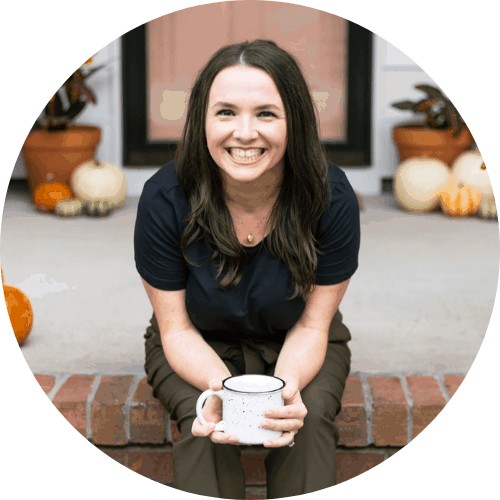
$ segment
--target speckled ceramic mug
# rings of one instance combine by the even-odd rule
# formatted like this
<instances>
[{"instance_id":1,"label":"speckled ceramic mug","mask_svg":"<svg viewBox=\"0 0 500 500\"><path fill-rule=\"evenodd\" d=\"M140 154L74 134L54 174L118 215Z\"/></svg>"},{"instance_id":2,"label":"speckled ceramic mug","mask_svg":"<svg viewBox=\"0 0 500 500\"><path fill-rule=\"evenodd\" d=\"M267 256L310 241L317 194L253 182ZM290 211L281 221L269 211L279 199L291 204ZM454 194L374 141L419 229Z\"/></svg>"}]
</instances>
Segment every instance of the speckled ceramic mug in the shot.
<instances>
[{"instance_id":1,"label":"speckled ceramic mug","mask_svg":"<svg viewBox=\"0 0 500 500\"><path fill-rule=\"evenodd\" d=\"M284 403L280 392L286 384L283 380L273 376L251 374L229 377L223 381L223 389L219 391L207 390L202 393L197 402L196 409L197 417L202 423L206 422L202 413L202 409L205 402L210 396L216 396L222 399L222 416L223 420L216 424L215 430L224 432L238 437L240 443L248 445L261 444L265 441L275 439L281 436L282 432L261 428L260 425L265 418L264 413L268 408L283 406Z\"/></svg>"}]
</instances>

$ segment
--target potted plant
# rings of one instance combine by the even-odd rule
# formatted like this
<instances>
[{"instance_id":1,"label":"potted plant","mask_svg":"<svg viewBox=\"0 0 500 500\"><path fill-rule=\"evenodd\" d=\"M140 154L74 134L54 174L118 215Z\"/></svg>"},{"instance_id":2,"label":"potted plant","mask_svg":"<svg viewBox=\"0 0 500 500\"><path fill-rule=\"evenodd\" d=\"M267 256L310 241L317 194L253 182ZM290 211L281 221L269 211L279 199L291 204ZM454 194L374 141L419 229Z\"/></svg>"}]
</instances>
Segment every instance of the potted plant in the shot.
<instances>
[{"instance_id":1,"label":"potted plant","mask_svg":"<svg viewBox=\"0 0 500 500\"><path fill-rule=\"evenodd\" d=\"M46 182L48 178L56 182L63 183L69 185L71 174L76 167L83 162L94 158L96 149L100 141L101 131L99 127L73 124L73 122L84 109L88 103L96 104L96 97L94 93L87 85L86 80L104 66L92 66L92 57L71 75L52 97L47 104L28 135L23 146L23 155L27 173L29 188L32 195L39 184Z\"/></svg>"},{"instance_id":2,"label":"potted plant","mask_svg":"<svg viewBox=\"0 0 500 500\"><path fill-rule=\"evenodd\" d=\"M426 97L421 100L414 102L408 100L392 103L392 106L400 110L407 110L417 114L423 114L425 118L424 122L396 126L393 130L393 137L398 149L400 161L413 157L427 157L440 159L450 166L459 154L471 147L474 141L470 132L459 113L453 104L443 93L440 89L424 84L416 84L415 88L426 93Z\"/></svg>"}]
</instances>

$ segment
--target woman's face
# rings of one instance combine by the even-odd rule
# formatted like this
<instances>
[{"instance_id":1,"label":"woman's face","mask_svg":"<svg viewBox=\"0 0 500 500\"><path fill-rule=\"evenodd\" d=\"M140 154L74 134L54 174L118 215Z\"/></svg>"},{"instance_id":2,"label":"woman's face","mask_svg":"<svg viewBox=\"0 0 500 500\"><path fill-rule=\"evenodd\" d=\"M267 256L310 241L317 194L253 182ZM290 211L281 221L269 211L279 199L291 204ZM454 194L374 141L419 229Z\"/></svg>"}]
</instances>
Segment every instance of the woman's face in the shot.
<instances>
[{"instance_id":1,"label":"woman's face","mask_svg":"<svg viewBox=\"0 0 500 500\"><path fill-rule=\"evenodd\" d=\"M208 149L226 181L251 182L260 179L281 177L283 170L287 136L287 128L284 105L272 78L263 70L251 67L233 66L224 69L215 77L210 91L205 126Z\"/></svg>"}]
</instances>

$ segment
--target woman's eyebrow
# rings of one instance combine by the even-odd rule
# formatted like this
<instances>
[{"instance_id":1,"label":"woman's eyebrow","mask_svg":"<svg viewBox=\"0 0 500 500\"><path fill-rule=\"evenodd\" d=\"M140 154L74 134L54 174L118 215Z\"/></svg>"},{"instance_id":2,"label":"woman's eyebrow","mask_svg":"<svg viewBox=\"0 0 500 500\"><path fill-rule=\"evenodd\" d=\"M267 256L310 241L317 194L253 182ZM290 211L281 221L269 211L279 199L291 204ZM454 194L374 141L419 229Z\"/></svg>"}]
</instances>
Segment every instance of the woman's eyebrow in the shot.
<instances>
[{"instance_id":1,"label":"woman's eyebrow","mask_svg":"<svg viewBox=\"0 0 500 500\"><path fill-rule=\"evenodd\" d=\"M263 104L256 107L255 110L258 111L267 110L272 109L280 111L281 109L280 107L275 104ZM219 101L217 102L210 107L213 108L220 107L229 108L237 108L238 106L234 104L229 103L227 102Z\"/></svg>"},{"instance_id":2,"label":"woman's eyebrow","mask_svg":"<svg viewBox=\"0 0 500 500\"><path fill-rule=\"evenodd\" d=\"M233 104L225 102L219 101L217 102L211 106L212 108L219 107L226 107L233 108L234 106Z\"/></svg>"},{"instance_id":3,"label":"woman's eyebrow","mask_svg":"<svg viewBox=\"0 0 500 500\"><path fill-rule=\"evenodd\" d=\"M255 108L258 111L273 109L279 111L281 111L281 108L275 104L262 104L264 105L260 105Z\"/></svg>"}]
</instances>

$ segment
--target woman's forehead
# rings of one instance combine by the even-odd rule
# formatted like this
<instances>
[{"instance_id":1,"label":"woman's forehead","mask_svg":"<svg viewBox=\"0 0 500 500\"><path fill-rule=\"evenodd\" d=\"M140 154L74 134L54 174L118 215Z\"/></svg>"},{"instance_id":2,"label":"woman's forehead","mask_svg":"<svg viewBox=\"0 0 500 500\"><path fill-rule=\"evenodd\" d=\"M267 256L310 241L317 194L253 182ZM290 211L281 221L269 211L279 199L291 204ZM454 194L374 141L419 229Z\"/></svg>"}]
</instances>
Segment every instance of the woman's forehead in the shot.
<instances>
[{"instance_id":1,"label":"woman's forehead","mask_svg":"<svg viewBox=\"0 0 500 500\"><path fill-rule=\"evenodd\" d=\"M233 100L242 101L269 100L269 104L283 105L279 92L274 82L268 73L259 68L244 66L230 66L219 72L215 78L210 89L209 100L209 105L214 105L217 101L229 103Z\"/></svg>"}]
</instances>

